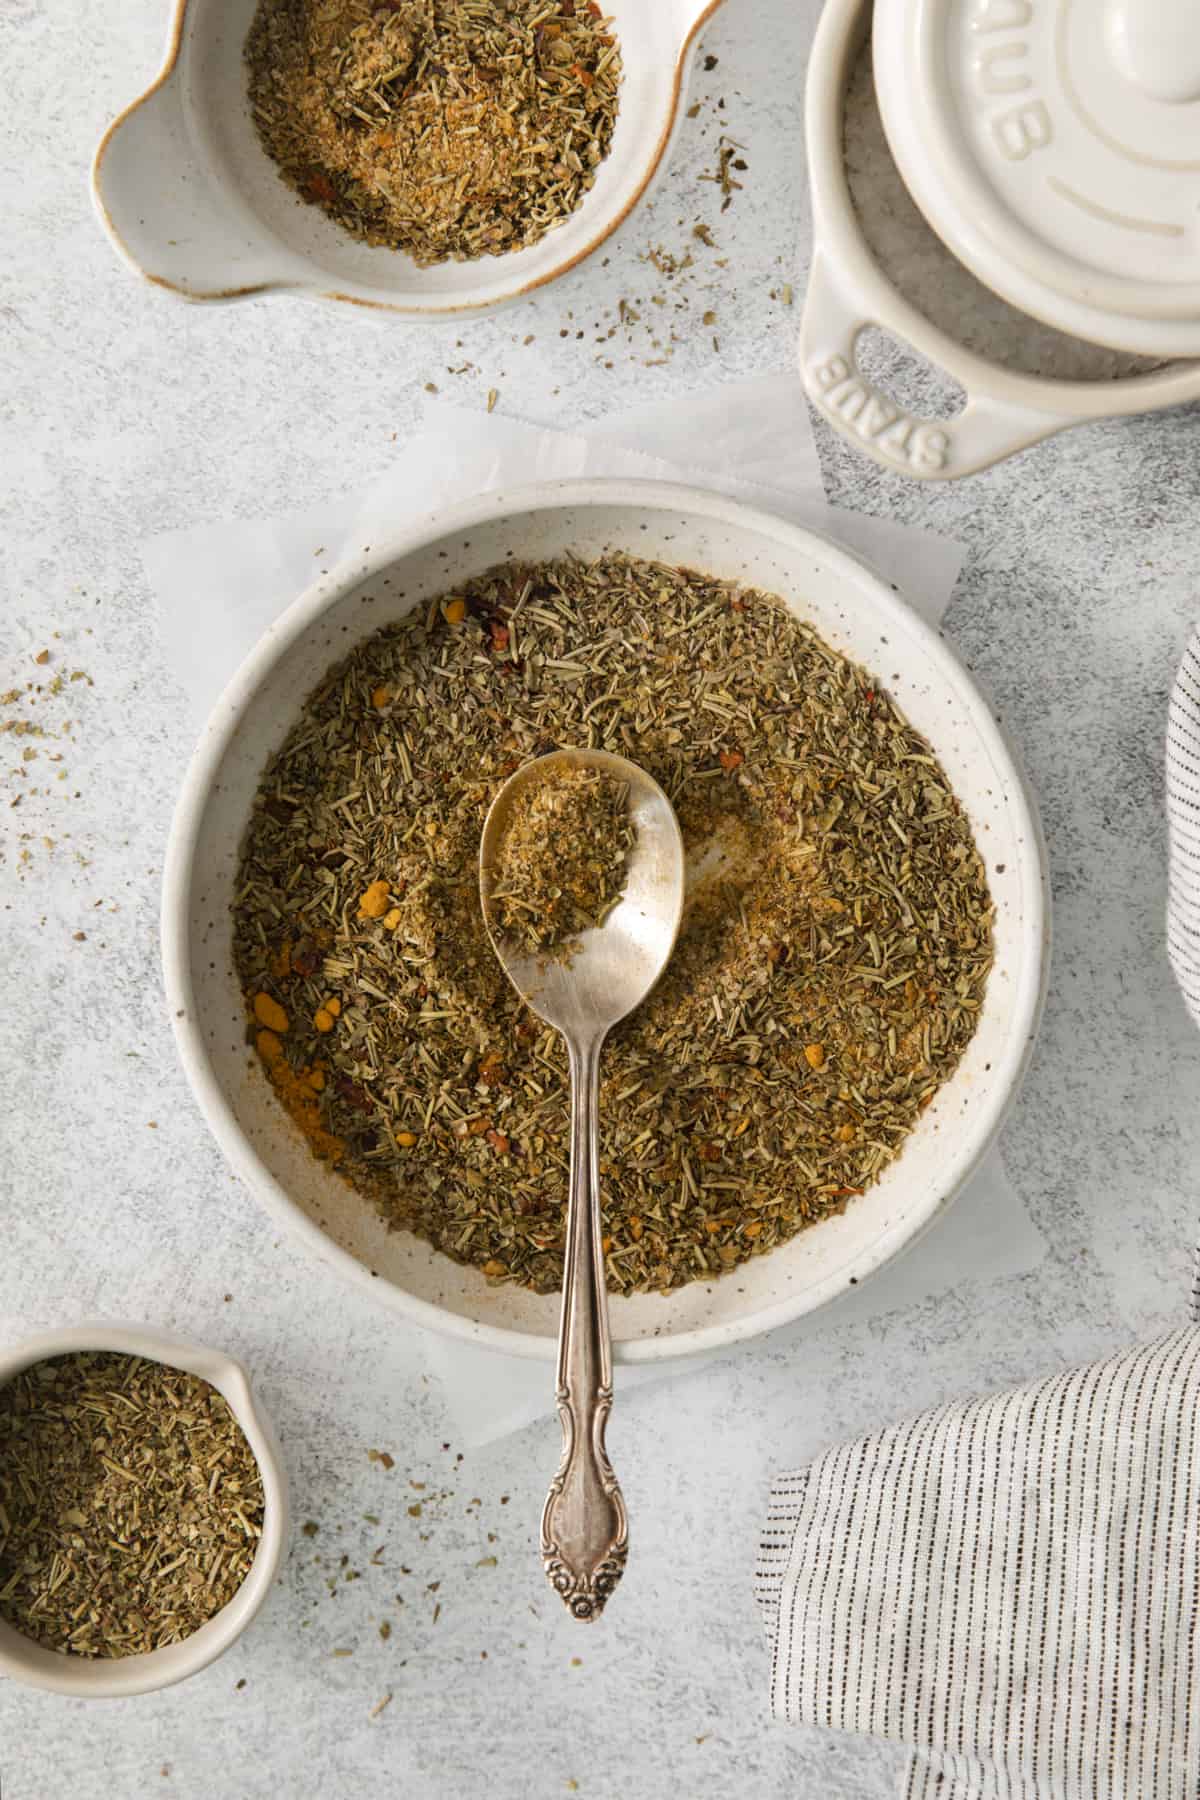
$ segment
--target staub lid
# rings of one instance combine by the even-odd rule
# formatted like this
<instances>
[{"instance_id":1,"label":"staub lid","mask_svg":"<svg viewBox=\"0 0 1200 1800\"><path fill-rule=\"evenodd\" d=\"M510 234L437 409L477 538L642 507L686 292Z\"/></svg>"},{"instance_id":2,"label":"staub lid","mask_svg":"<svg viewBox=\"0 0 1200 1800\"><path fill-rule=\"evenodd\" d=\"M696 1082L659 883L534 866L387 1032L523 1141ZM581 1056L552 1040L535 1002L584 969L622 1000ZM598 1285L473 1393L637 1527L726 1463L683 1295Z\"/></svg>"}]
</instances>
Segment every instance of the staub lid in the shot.
<instances>
[{"instance_id":1,"label":"staub lid","mask_svg":"<svg viewBox=\"0 0 1200 1800\"><path fill-rule=\"evenodd\" d=\"M1200 356L1200 0L875 0L874 67L880 108L893 155L913 197L943 241L980 279L1013 305L1064 331L1114 348L1165 358Z\"/></svg>"}]
</instances>

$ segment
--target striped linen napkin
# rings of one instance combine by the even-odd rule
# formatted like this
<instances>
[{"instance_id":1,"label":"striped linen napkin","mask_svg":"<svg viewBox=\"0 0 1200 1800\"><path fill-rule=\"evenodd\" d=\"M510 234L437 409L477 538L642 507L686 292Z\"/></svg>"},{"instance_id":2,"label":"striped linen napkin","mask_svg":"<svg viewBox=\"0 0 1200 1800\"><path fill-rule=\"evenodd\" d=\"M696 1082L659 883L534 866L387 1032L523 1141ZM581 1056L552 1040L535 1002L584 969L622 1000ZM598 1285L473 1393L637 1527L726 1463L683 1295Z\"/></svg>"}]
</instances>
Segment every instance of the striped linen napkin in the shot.
<instances>
[{"instance_id":1,"label":"striped linen napkin","mask_svg":"<svg viewBox=\"0 0 1200 1800\"><path fill-rule=\"evenodd\" d=\"M1196 1800L1200 1792L1200 1365L1200 1325L1189 1325L1156 1342L1012 1391L943 1407L829 1452L805 1470L774 1479L755 1584L772 1650L771 1705L776 1718L883 1736L911 1749L902 1789L905 1800ZM1168 932L1170 956L1188 1005L1200 1025L1200 632L1187 649L1171 701L1166 755L1171 868ZM1200 1319L1200 1278L1191 1310Z\"/></svg>"},{"instance_id":2,"label":"striped linen napkin","mask_svg":"<svg viewBox=\"0 0 1200 1800\"><path fill-rule=\"evenodd\" d=\"M1167 738L1167 800L1170 846L1168 921L1168 948L1173 968L1192 1016L1200 1026L1200 631L1196 632L1187 647L1170 701Z\"/></svg>"}]
</instances>

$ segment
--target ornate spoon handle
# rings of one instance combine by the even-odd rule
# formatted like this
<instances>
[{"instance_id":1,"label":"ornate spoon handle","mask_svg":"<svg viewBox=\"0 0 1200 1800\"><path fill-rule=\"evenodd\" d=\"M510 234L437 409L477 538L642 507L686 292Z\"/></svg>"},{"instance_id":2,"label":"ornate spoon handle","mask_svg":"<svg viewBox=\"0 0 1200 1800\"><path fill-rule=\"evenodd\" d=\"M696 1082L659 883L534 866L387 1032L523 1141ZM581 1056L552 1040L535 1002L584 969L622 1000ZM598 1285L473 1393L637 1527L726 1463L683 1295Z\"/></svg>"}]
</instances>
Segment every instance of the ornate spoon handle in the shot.
<instances>
[{"instance_id":1,"label":"ornate spoon handle","mask_svg":"<svg viewBox=\"0 0 1200 1800\"><path fill-rule=\"evenodd\" d=\"M627 1518L623 1498L605 1449L605 1429L612 1402L611 1354L601 1234L598 1155L598 1075L602 1036L580 1045L568 1039L572 1094L570 1184L556 1398L563 1431L563 1458L548 1495L542 1518L541 1549L546 1574L576 1619L596 1619L624 1571L627 1552Z\"/></svg>"}]
</instances>

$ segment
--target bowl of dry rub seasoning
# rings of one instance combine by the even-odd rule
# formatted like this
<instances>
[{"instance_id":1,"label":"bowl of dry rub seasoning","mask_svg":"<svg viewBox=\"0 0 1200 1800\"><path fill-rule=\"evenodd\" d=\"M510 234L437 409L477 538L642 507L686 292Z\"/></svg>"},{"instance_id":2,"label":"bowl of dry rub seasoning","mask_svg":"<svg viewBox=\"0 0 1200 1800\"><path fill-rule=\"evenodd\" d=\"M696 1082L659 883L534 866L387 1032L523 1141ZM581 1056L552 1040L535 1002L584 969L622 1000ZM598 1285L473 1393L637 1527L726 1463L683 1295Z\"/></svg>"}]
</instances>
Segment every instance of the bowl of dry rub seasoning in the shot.
<instances>
[{"instance_id":1,"label":"bowl of dry rub seasoning","mask_svg":"<svg viewBox=\"0 0 1200 1800\"><path fill-rule=\"evenodd\" d=\"M79 1698L124 1697L165 1687L201 1670L230 1646L258 1612L278 1571L287 1539L286 1487L277 1445L240 1365L219 1353L140 1325L95 1324L44 1334L0 1354L0 1675Z\"/></svg>"},{"instance_id":2,"label":"bowl of dry rub seasoning","mask_svg":"<svg viewBox=\"0 0 1200 1800\"><path fill-rule=\"evenodd\" d=\"M166 63L155 84L115 122L98 148L92 190L101 220L121 255L154 284L191 300L233 299L263 292L289 292L425 318L491 307L524 295L577 265L618 227L663 165L678 120L694 36L720 0L660 0L653 5L593 0L178 0Z\"/></svg>"},{"instance_id":3,"label":"bowl of dry rub seasoning","mask_svg":"<svg viewBox=\"0 0 1200 1800\"><path fill-rule=\"evenodd\" d=\"M367 552L320 581L279 619L224 694L201 741L178 806L163 891L165 978L181 1053L198 1099L230 1160L272 1210L359 1286L412 1320L522 1354L553 1356L561 1275L568 1140L563 1051L509 986L487 942L476 886L480 831L492 797L521 763L557 749L604 747L645 767L672 798L688 858L687 904L672 963L650 997L607 1041L600 1112L605 1264L618 1360L676 1355L757 1333L828 1302L908 1246L950 1202L993 1138L1024 1071L1044 988L1046 913L1041 839L1021 777L988 706L947 646L864 564L810 532L705 492L647 483L571 482L478 499ZM578 860L551 821L527 891L552 898Z\"/></svg>"}]
</instances>

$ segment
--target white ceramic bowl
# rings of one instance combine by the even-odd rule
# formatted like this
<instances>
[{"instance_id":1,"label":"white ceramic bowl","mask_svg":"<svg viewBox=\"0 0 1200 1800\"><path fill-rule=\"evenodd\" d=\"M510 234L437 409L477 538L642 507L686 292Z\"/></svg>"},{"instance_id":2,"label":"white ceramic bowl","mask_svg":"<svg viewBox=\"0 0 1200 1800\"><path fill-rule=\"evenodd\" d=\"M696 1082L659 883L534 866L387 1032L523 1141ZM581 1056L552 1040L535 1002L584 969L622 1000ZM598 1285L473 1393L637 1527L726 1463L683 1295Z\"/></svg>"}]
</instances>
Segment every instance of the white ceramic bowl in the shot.
<instances>
[{"instance_id":1,"label":"white ceramic bowl","mask_svg":"<svg viewBox=\"0 0 1200 1800\"><path fill-rule=\"evenodd\" d=\"M928 481L970 475L1059 431L1097 419L1134 414L1200 398L1200 364L1192 361L1114 380L1061 380L1015 372L970 351L924 317L883 273L867 245L851 197L844 156L845 95L852 68L871 25L872 0L827 0L815 35L806 82L806 143L813 205L814 248L800 334L800 368L808 396L836 431L885 467ZM924 419L912 413L872 381L858 362L859 341L872 325L893 334L956 380L966 394L963 409L951 418Z\"/></svg>"},{"instance_id":2,"label":"white ceramic bowl","mask_svg":"<svg viewBox=\"0 0 1200 1800\"><path fill-rule=\"evenodd\" d=\"M259 141L250 112L242 52L257 0L176 0L165 63L154 84L113 123L96 152L92 175L93 199L104 227L125 261L153 284L186 300L220 301L278 292L373 308L385 314L429 319L492 308L526 295L571 269L603 243L633 209L662 165L680 117L692 44L719 0L610 0L624 63L619 109L610 152L576 212L532 247L497 257L419 268L408 255L360 243L286 186Z\"/></svg>"},{"instance_id":3,"label":"white ceramic bowl","mask_svg":"<svg viewBox=\"0 0 1200 1800\"><path fill-rule=\"evenodd\" d=\"M205 1379L224 1397L253 1450L262 1478L265 1502L262 1536L248 1575L228 1605L183 1642L144 1654L122 1658L94 1659L70 1656L38 1646L0 1619L0 1676L76 1698L122 1698L168 1687L202 1670L230 1647L259 1611L276 1576L286 1547L288 1514L286 1482L279 1449L270 1424L256 1406L246 1369L229 1357L166 1332L135 1324L96 1322L34 1336L0 1354L0 1387L38 1361L84 1351L108 1351L159 1361Z\"/></svg>"},{"instance_id":4,"label":"white ceramic bowl","mask_svg":"<svg viewBox=\"0 0 1200 1800\"><path fill-rule=\"evenodd\" d=\"M681 1355L760 1333L824 1304L889 1260L935 1220L982 1157L1019 1083L1038 1016L1045 964L1046 907L1040 835L1019 772L982 696L941 640L862 562L810 532L710 493L657 483L582 481L547 484L481 498L418 524L323 577L276 622L226 689L203 735L180 796L166 863L162 917L166 989L182 1059L202 1108L229 1160L276 1216L367 1293L414 1322L511 1353L552 1359L557 1328L558 1298L489 1283L404 1231L389 1232L369 1201L312 1158L247 1046L245 1013L232 958L230 911L239 851L263 765L284 739L306 696L330 666L368 635L439 593L511 557L540 560L569 550L591 557L612 546L751 583L782 596L832 644L874 670L936 750L973 824L997 905L996 958L977 1032L954 1078L944 1086L884 1179L846 1210L721 1279L610 1303L616 1360L629 1363Z\"/></svg>"}]
</instances>

